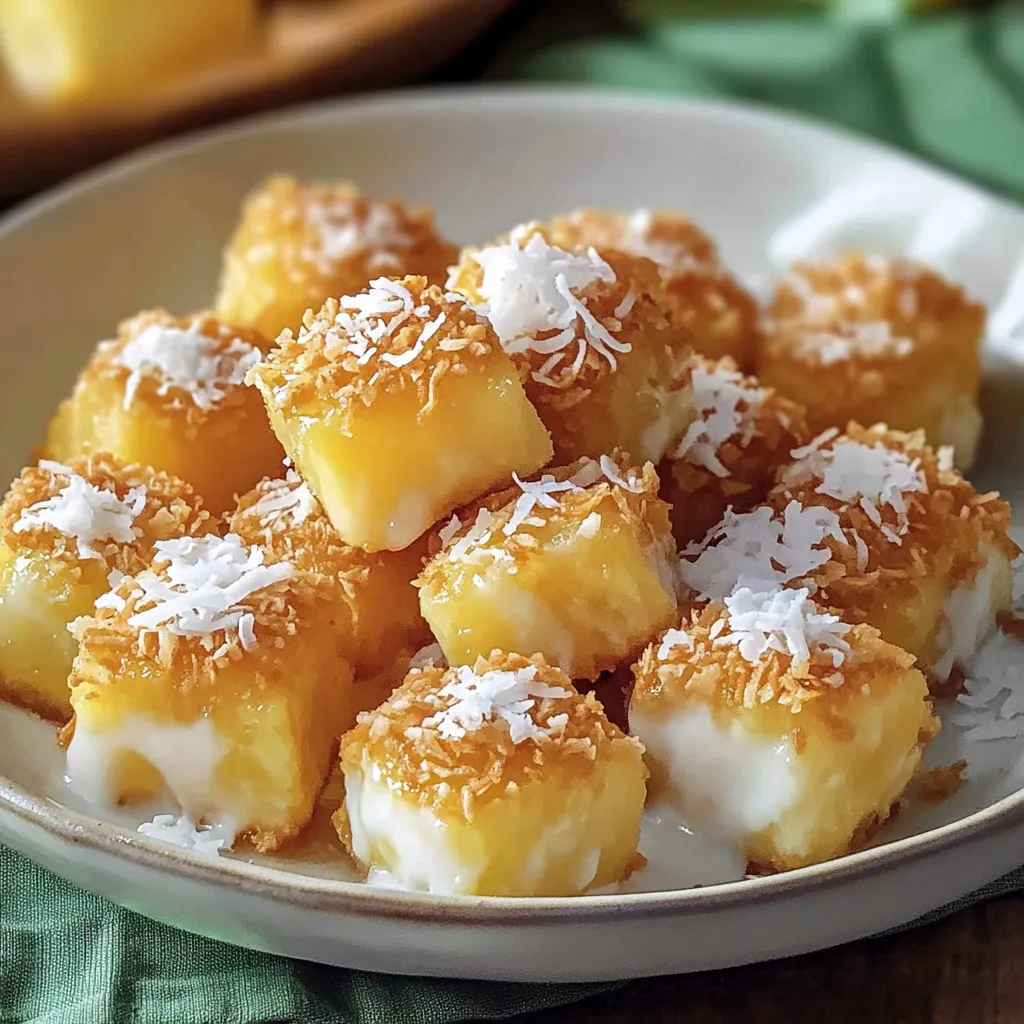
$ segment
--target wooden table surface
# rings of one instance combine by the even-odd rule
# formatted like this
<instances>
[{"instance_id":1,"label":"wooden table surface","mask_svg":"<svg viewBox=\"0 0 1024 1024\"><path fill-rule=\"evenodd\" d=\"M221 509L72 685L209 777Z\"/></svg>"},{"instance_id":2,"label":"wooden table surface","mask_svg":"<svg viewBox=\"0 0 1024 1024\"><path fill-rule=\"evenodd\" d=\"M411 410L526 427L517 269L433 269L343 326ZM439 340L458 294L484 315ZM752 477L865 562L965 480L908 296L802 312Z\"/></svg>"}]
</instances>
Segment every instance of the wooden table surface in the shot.
<instances>
[{"instance_id":1,"label":"wooden table surface","mask_svg":"<svg viewBox=\"0 0 1024 1024\"><path fill-rule=\"evenodd\" d=\"M959 912L940 922L887 938L861 941L842 947L782 961L723 971L635 982L622 990L569 1007L520 1018L519 1024L576 1024L583 1021L604 1024L811 1024L1020 1024L1024 1021L1024 894L1000 898Z\"/></svg>"}]
</instances>

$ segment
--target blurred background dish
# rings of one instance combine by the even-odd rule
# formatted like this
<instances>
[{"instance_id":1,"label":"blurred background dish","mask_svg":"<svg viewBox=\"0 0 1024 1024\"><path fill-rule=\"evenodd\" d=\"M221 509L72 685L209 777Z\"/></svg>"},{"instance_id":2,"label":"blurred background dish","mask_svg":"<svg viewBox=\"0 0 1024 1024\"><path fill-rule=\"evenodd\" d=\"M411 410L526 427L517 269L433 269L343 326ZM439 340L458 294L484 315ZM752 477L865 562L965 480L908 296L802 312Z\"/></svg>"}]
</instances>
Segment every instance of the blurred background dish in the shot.
<instances>
[{"instance_id":1,"label":"blurred background dish","mask_svg":"<svg viewBox=\"0 0 1024 1024\"><path fill-rule=\"evenodd\" d=\"M512 3L507 0L216 0L0 0L0 42L6 70L0 93L0 195L11 197L41 187L99 160L176 131L287 102L361 88L393 86L421 79L458 51Z\"/></svg>"}]
</instances>

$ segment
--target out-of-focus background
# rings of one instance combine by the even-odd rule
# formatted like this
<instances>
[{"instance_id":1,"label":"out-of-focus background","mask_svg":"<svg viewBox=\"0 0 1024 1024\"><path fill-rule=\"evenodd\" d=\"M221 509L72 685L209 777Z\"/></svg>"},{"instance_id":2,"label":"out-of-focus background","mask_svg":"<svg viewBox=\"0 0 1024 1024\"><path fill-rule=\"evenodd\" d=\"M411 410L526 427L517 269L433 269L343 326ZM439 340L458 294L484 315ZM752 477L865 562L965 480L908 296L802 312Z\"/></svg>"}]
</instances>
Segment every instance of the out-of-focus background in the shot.
<instances>
[{"instance_id":1,"label":"out-of-focus background","mask_svg":"<svg viewBox=\"0 0 1024 1024\"><path fill-rule=\"evenodd\" d=\"M189 128L308 99L421 82L445 83L522 77L581 80L692 93L723 92L699 58L710 53L717 74L730 65L742 96L744 74L751 78L751 98L759 99L756 81L773 62L794 93L819 69L830 77L823 99L834 114L836 89L850 91L840 105L855 125L872 101L859 84L834 75L849 58L849 47L880 24L943 17L938 8L995 6L954 0L349 0L0 0L0 53L5 73L0 95L0 198L10 201L118 153ZM645 45L653 31L668 42L668 50L653 54ZM763 33L766 25L782 32L775 42Z\"/></svg>"}]
</instances>

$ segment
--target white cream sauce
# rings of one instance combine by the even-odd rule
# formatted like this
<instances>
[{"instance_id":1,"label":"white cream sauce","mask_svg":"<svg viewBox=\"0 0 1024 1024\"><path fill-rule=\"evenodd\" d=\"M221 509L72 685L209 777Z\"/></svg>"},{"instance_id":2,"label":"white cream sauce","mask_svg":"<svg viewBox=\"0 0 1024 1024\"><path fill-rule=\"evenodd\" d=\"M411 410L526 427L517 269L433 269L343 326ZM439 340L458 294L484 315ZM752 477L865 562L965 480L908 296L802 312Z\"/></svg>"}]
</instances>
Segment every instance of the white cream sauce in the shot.
<instances>
[{"instance_id":1,"label":"white cream sauce","mask_svg":"<svg viewBox=\"0 0 1024 1024\"><path fill-rule=\"evenodd\" d=\"M937 436L932 440L936 447L951 446L954 451L954 465L961 470L966 470L974 463L983 428L983 418L975 403L967 396L962 395L954 397L947 403L937 430Z\"/></svg>"},{"instance_id":2,"label":"white cream sauce","mask_svg":"<svg viewBox=\"0 0 1024 1024\"><path fill-rule=\"evenodd\" d=\"M444 827L427 808L414 807L389 790L375 766L367 765L362 771L345 773L346 803L351 831L353 852L365 865L370 863L373 842L391 847L395 861L390 872L376 871L375 876L390 878L396 888L439 894L451 894L471 891L479 875L479 866L462 863L448 845Z\"/></svg>"},{"instance_id":3,"label":"white cream sauce","mask_svg":"<svg viewBox=\"0 0 1024 1024\"><path fill-rule=\"evenodd\" d=\"M668 391L658 388L651 388L651 397L657 402L658 410L656 418L646 427L641 436L639 446L639 455L642 461L660 462L681 439L694 416L692 391L688 388L681 388L674 391Z\"/></svg>"},{"instance_id":4,"label":"white cream sauce","mask_svg":"<svg viewBox=\"0 0 1024 1024\"><path fill-rule=\"evenodd\" d=\"M388 787L377 766L364 762L360 771L346 772L346 807L350 823L353 851L364 864L370 864L373 844L393 850L393 861L388 869L373 868L368 879L371 884L437 894L473 893L487 862L483 857L474 864L453 849L446 827L429 809L412 806ZM581 891L593 882L600 860L600 849L579 849L579 821L571 816L545 828L523 852L515 885L521 889L530 889L538 885L547 873L549 861L575 855L578 859L575 883Z\"/></svg>"},{"instance_id":5,"label":"white cream sauce","mask_svg":"<svg viewBox=\"0 0 1024 1024\"><path fill-rule=\"evenodd\" d=\"M191 724L160 723L141 717L126 718L118 728L104 731L89 730L87 719L79 716L73 738L67 750L67 783L76 793L92 804L111 806L120 802L120 765L127 754L135 753L151 764L162 777L169 795L177 802L188 817L197 820L209 811L216 796L210 781L227 750L225 743L217 734L211 721L205 717ZM225 808L221 814L214 812L218 820L247 820L247 809Z\"/></svg>"},{"instance_id":6,"label":"white cream sauce","mask_svg":"<svg viewBox=\"0 0 1024 1024\"><path fill-rule=\"evenodd\" d=\"M388 544L393 551L405 548L420 536L439 517L431 511L428 495L421 491L409 491L404 494L388 518Z\"/></svg>"},{"instance_id":7,"label":"white cream sauce","mask_svg":"<svg viewBox=\"0 0 1024 1024\"><path fill-rule=\"evenodd\" d=\"M1010 562L999 550L989 547L974 579L969 583L954 590L945 601L939 628L939 636L943 653L931 668L940 679L946 679L955 664L965 665L996 630L996 613L1010 606L1012 594L1012 571Z\"/></svg>"},{"instance_id":8,"label":"white cream sauce","mask_svg":"<svg viewBox=\"0 0 1024 1024\"><path fill-rule=\"evenodd\" d=\"M727 728L720 727L705 704L676 709L668 716L656 716L630 711L630 731L644 743L650 757L667 768L664 800L677 808L695 828L737 843L768 826L786 811L798 797L798 781L792 765L795 754L788 739L775 743L751 735L737 720Z\"/></svg>"},{"instance_id":9,"label":"white cream sauce","mask_svg":"<svg viewBox=\"0 0 1024 1024\"><path fill-rule=\"evenodd\" d=\"M86 801L106 805L105 818L131 831L146 817L175 810L166 802L139 808L116 808L109 772L117 745L128 742L151 761L185 800L207 796L209 775L223 754L208 727L154 727L140 732L132 722L114 736L94 736L80 729L66 759L52 741L52 727L24 713L0 704L0 772L73 807ZM961 757L968 759L967 781L961 791L945 803L925 805L912 801L879 838L879 842L942 825L994 803L1024 783L1024 644L998 633L965 662L968 692L957 702L937 706L945 728L926 753L930 765L947 764ZM785 752L752 738L722 733L707 716L692 716L675 734L634 723L649 744L677 743L693 764L712 758L709 768L689 770L705 797L724 794L730 806L725 820L733 829L755 826L785 807L787 793L795 785ZM622 884L594 892L671 891L741 879L746 865L737 843L685 818L679 808L662 798L649 805L641 828L640 849L648 863ZM399 879L376 869L367 880L371 885L403 888L412 880L449 891L460 869L446 854L432 816L399 825L393 802L379 784L369 791L368 801L356 786L357 813L351 814L356 848L365 850L366 828L381 820L398 842L409 842L419 863L419 879ZM285 857L259 858L249 853L230 854L318 877L356 879L347 860L337 853L292 861ZM985 600L986 587L1004 571L995 558L985 567L986 579L955 599L968 605L968 636L982 636L991 629L991 606ZM1017 566L1017 602L1024 603L1024 561ZM754 786L742 800L730 795L739 786ZM62 791L60 779L66 771L75 789ZM721 759L730 757L728 782L722 775ZM954 605L949 611L955 622L962 618ZM581 877L590 863L581 858Z\"/></svg>"}]
</instances>

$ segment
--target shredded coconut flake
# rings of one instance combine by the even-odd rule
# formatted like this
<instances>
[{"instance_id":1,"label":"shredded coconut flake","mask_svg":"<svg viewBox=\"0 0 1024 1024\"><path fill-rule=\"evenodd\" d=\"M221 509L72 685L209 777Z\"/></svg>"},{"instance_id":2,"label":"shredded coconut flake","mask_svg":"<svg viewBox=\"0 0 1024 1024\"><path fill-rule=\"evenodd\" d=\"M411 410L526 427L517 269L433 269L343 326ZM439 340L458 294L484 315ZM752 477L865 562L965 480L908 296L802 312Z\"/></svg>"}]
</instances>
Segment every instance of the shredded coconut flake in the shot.
<instances>
[{"instance_id":1,"label":"shredded coconut flake","mask_svg":"<svg viewBox=\"0 0 1024 1024\"><path fill-rule=\"evenodd\" d=\"M843 502L856 502L891 542L898 544L909 528L904 494L927 492L927 486L919 459L910 460L904 452L888 448L878 442L868 445L849 440L839 440L828 449L814 443L793 453L797 461L786 471L784 481L789 484L802 482L821 476L822 481L815 491ZM879 506L889 506L897 517L896 529L884 526Z\"/></svg>"},{"instance_id":2,"label":"shredded coconut flake","mask_svg":"<svg viewBox=\"0 0 1024 1024\"><path fill-rule=\"evenodd\" d=\"M608 456L602 456L601 461L585 459L580 469L569 479L560 481L550 474L545 474L537 481L523 480L513 471L512 479L522 492L516 502L509 520L502 528L502 535L512 537L522 525L544 526L545 520L532 514L537 507L553 510L561 507L561 503L556 495L578 493L605 477L612 483L637 494L643 490L642 482L634 479L626 480L621 477L615 464ZM449 557L454 561L465 558L472 549L476 549L490 540L493 531L494 517L488 510L480 509L472 529L452 545L452 539L462 525L455 516L439 533L445 548L450 546ZM591 536L600 528L601 518L597 513L591 513L580 526L579 533L586 537Z\"/></svg>"},{"instance_id":3,"label":"shredded coconut flake","mask_svg":"<svg viewBox=\"0 0 1024 1024\"><path fill-rule=\"evenodd\" d=\"M452 561L458 561L464 559L470 550L481 545L490 538L494 527L494 516L486 509L480 509L472 527L458 540L451 546L449 556Z\"/></svg>"},{"instance_id":4,"label":"shredded coconut flake","mask_svg":"<svg viewBox=\"0 0 1024 1024\"><path fill-rule=\"evenodd\" d=\"M533 377L541 383L553 384L550 374L564 359L571 343L579 341L573 365L577 373L585 358L588 345L604 358L613 370L618 366L615 354L631 351L630 345L618 339L592 315L578 293L598 282L615 283L614 270L591 248L586 254L572 254L548 244L540 234L534 234L521 248L515 239L507 244L484 248L473 255L483 272L479 292L484 301L476 310L490 321L504 349L512 354L530 350L550 357ZM576 339L576 321L582 325L583 337Z\"/></svg>"},{"instance_id":5,"label":"shredded coconut flake","mask_svg":"<svg viewBox=\"0 0 1024 1024\"><path fill-rule=\"evenodd\" d=\"M415 305L411 293L400 282L381 277L371 281L367 290L359 294L339 297L339 308L334 324L348 335L346 351L356 357L361 366L375 355L380 344L389 337L414 314ZM404 358L407 354L394 355L386 353L391 361Z\"/></svg>"},{"instance_id":6,"label":"shredded coconut flake","mask_svg":"<svg viewBox=\"0 0 1024 1024\"><path fill-rule=\"evenodd\" d=\"M553 495L560 492L577 492L581 489L570 480L558 481L552 476L548 474L543 475L539 481L523 481L513 472L513 479L523 492L517 502L510 520L503 528L503 533L510 537L530 516L534 507L538 505L544 508L555 509L560 507L560 503Z\"/></svg>"},{"instance_id":7,"label":"shredded coconut flake","mask_svg":"<svg viewBox=\"0 0 1024 1024\"><path fill-rule=\"evenodd\" d=\"M138 832L155 840L199 853L218 857L224 847L230 848L234 841L234 836L226 829L216 826L197 826L185 816L177 817L172 814L161 814L155 816L152 820L139 825Z\"/></svg>"},{"instance_id":8,"label":"shredded coconut flake","mask_svg":"<svg viewBox=\"0 0 1024 1024\"><path fill-rule=\"evenodd\" d=\"M136 582L142 593L136 605L137 611L128 619L129 625L140 630L162 628L178 636L199 637L206 650L213 650L217 631L236 632L244 649L249 650L256 642L253 616L244 604L245 600L264 588L293 575L293 567L285 562L265 566L263 551L257 547L247 547L236 534L228 534L223 538L212 536L161 541L155 545L154 567L164 569L168 578L164 579L151 570L136 576Z\"/></svg>"},{"instance_id":9,"label":"shredded coconut flake","mask_svg":"<svg viewBox=\"0 0 1024 1024\"><path fill-rule=\"evenodd\" d=\"M613 460L608 455L602 455L599 462L601 470L607 479L615 485L632 493L640 493L644 490L642 481L632 475L628 480L622 476Z\"/></svg>"},{"instance_id":10,"label":"shredded coconut flake","mask_svg":"<svg viewBox=\"0 0 1024 1024\"><path fill-rule=\"evenodd\" d=\"M451 543L455 535L461 527L461 521L457 515L453 515L449 521L439 532L439 537L442 543L442 548L447 548Z\"/></svg>"},{"instance_id":11,"label":"shredded coconut flake","mask_svg":"<svg viewBox=\"0 0 1024 1024\"><path fill-rule=\"evenodd\" d=\"M699 265L687 248L678 243L652 237L653 215L649 209L641 208L633 212L627 220L626 230L620 244L625 252L649 259L664 270L677 272L691 265Z\"/></svg>"},{"instance_id":12,"label":"shredded coconut flake","mask_svg":"<svg viewBox=\"0 0 1024 1024\"><path fill-rule=\"evenodd\" d=\"M859 356L869 357L888 356L904 358L914 350L914 343L910 338L893 336L889 321L861 321L839 325L839 333L825 332L814 332L804 335L799 342L801 352L816 353L822 365L829 365Z\"/></svg>"},{"instance_id":13,"label":"shredded coconut flake","mask_svg":"<svg viewBox=\"0 0 1024 1024\"><path fill-rule=\"evenodd\" d=\"M714 640L715 645L736 645L741 657L754 664L766 653L773 650L791 656L798 666L807 666L812 653L823 651L830 655L833 667L838 669L850 652L850 646L843 638L850 628L836 616L818 612L806 589L756 591L741 586L724 600L728 612L730 633L723 633ZM841 673L831 673L827 679L831 685L840 685L843 680Z\"/></svg>"},{"instance_id":14,"label":"shredded coconut flake","mask_svg":"<svg viewBox=\"0 0 1024 1024\"><path fill-rule=\"evenodd\" d=\"M595 536L600 529L602 521L600 514L596 512L591 512L580 525L578 530L578 534L586 538L591 538Z\"/></svg>"},{"instance_id":15,"label":"shredded coconut flake","mask_svg":"<svg viewBox=\"0 0 1024 1024\"><path fill-rule=\"evenodd\" d=\"M315 509L315 499L307 485L294 470L289 469L284 480L272 481L265 485L266 492L252 507L250 511L258 517L261 526L267 527L286 517L295 525L303 523Z\"/></svg>"},{"instance_id":16,"label":"shredded coconut flake","mask_svg":"<svg viewBox=\"0 0 1024 1024\"><path fill-rule=\"evenodd\" d=\"M670 628L665 633L658 649L657 656L659 660L665 660L675 648L682 647L689 650L693 649L693 639L685 630Z\"/></svg>"},{"instance_id":17,"label":"shredded coconut flake","mask_svg":"<svg viewBox=\"0 0 1024 1024\"><path fill-rule=\"evenodd\" d=\"M527 739L540 740L549 734L538 726L529 713L536 706L536 699L570 697L570 691L535 682L537 667L530 665L515 671L490 670L478 676L469 665L456 668L456 678L440 690L439 697L451 700L446 708L423 722L424 727L437 728L443 738L456 741L479 729L485 722L500 718L508 724L511 740L516 745Z\"/></svg>"},{"instance_id":18,"label":"shredded coconut flake","mask_svg":"<svg viewBox=\"0 0 1024 1024\"><path fill-rule=\"evenodd\" d=\"M247 371L261 361L261 354L256 348L237 338L225 347L198 330L188 330L153 324L128 343L118 355L118 362L130 371L126 381L123 402L125 410L131 406L139 385L145 376L158 380L157 395L166 396L172 387L184 390L197 408L208 410L217 404L231 387L243 384Z\"/></svg>"},{"instance_id":19,"label":"shredded coconut flake","mask_svg":"<svg viewBox=\"0 0 1024 1024\"><path fill-rule=\"evenodd\" d=\"M953 721L965 731L964 739L971 741L986 741L1019 736L1024 730L1024 675L1024 647L1019 640L999 631L988 640L971 660L964 673L964 692L957 696L957 710Z\"/></svg>"},{"instance_id":20,"label":"shredded coconut flake","mask_svg":"<svg viewBox=\"0 0 1024 1024\"><path fill-rule=\"evenodd\" d=\"M304 251L303 256L319 265L324 272L330 272L333 268L332 264L360 252L369 252L369 264L374 270L398 267L397 250L409 249L414 240L401 230L394 212L386 204L370 203L363 219L356 218L353 204L344 201L332 203L309 203L306 208L307 219L317 232L319 246Z\"/></svg>"},{"instance_id":21,"label":"shredded coconut flake","mask_svg":"<svg viewBox=\"0 0 1024 1024\"><path fill-rule=\"evenodd\" d=\"M830 559L832 553L823 543L828 536L846 544L837 515L829 509L815 506L805 508L796 501L790 501L780 518L767 505L743 514L727 511L721 523L714 527L702 541L686 549L684 556L694 556L692 562L685 557L680 566L683 583L696 591L700 600L723 600L736 589L743 587L759 592L769 591L803 577Z\"/></svg>"},{"instance_id":22,"label":"shredded coconut flake","mask_svg":"<svg viewBox=\"0 0 1024 1024\"><path fill-rule=\"evenodd\" d=\"M439 644L435 642L424 647L417 651L410 660L409 666L410 670L419 670L428 667L447 664L443 650Z\"/></svg>"},{"instance_id":23,"label":"shredded coconut flake","mask_svg":"<svg viewBox=\"0 0 1024 1024\"><path fill-rule=\"evenodd\" d=\"M688 429L675 452L675 458L682 458L695 465L702 466L720 478L730 475L718 456L719 447L726 441L734 437L743 448L752 440L756 414L765 397L764 389L743 386L742 373L719 368L710 372L701 368L693 370L692 379L694 403L698 416Z\"/></svg>"},{"instance_id":24,"label":"shredded coconut flake","mask_svg":"<svg viewBox=\"0 0 1024 1024\"><path fill-rule=\"evenodd\" d=\"M59 466L59 475L68 474L68 483L54 496L36 503L23 510L13 528L16 534L40 527L49 527L76 541L78 556L84 559L102 559L104 554L93 545L101 541L113 541L120 544L132 542L142 532L132 524L146 505L146 488L140 487L130 489L123 501L112 491L100 489L66 467Z\"/></svg>"}]
</instances>

